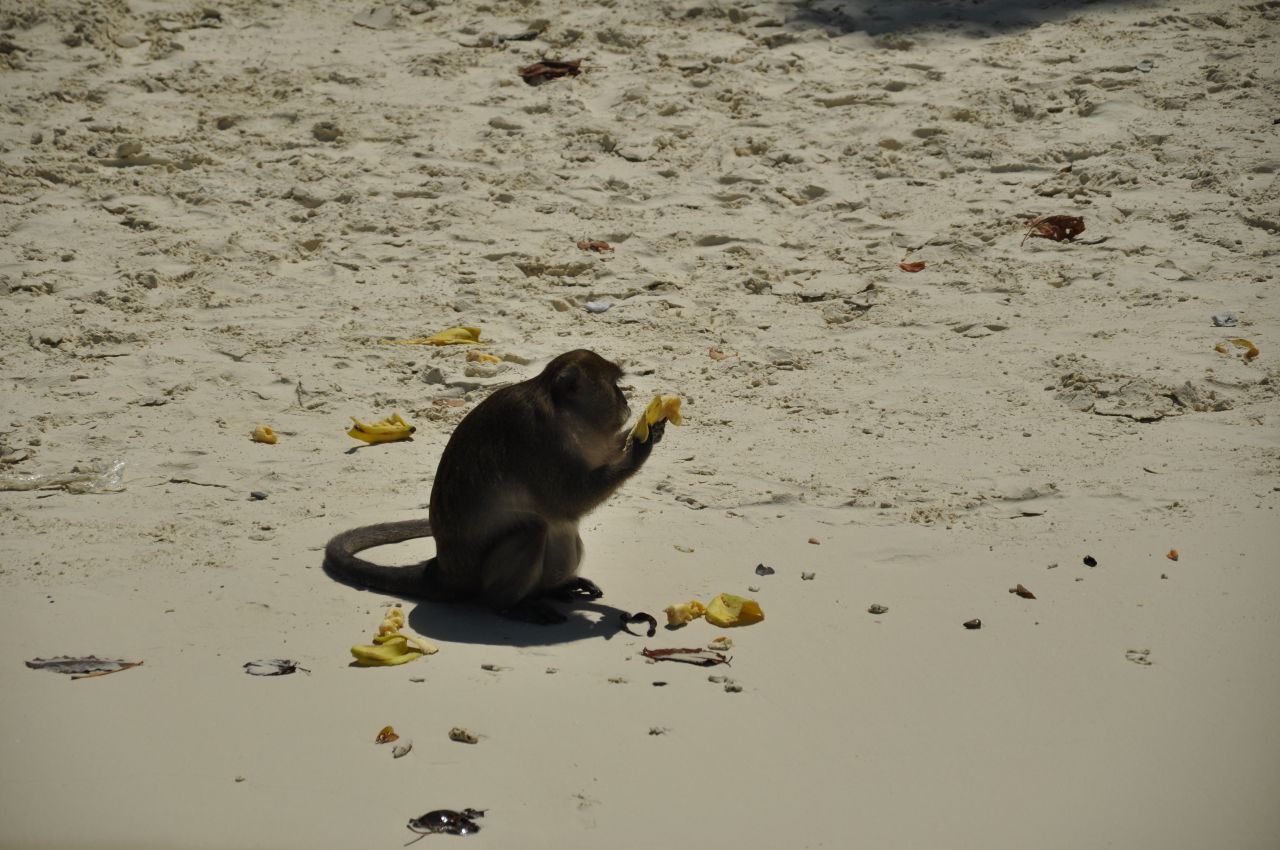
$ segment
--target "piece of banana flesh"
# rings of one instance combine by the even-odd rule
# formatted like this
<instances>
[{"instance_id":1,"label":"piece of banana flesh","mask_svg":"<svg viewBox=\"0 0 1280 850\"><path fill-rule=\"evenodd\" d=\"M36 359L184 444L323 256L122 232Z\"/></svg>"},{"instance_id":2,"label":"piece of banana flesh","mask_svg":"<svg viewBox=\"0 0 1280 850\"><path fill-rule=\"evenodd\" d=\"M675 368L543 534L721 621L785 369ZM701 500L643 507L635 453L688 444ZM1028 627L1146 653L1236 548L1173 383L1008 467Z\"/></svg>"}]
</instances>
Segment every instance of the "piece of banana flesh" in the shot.
<instances>
[{"instance_id":1,"label":"piece of banana flesh","mask_svg":"<svg viewBox=\"0 0 1280 850\"><path fill-rule=\"evenodd\" d=\"M347 432L349 436L370 444L382 443L408 439L417 429L408 423L397 412L377 423L364 423L355 417L351 417L354 426Z\"/></svg>"},{"instance_id":2,"label":"piece of banana flesh","mask_svg":"<svg viewBox=\"0 0 1280 850\"><path fill-rule=\"evenodd\" d=\"M274 430L269 426L265 425L259 425L254 430L250 436L253 441L269 444L276 444L278 441L278 436Z\"/></svg>"},{"instance_id":3,"label":"piece of banana flesh","mask_svg":"<svg viewBox=\"0 0 1280 850\"><path fill-rule=\"evenodd\" d=\"M689 603L677 604L665 608L669 626L677 626L684 625L705 614L706 608L702 603L692 599Z\"/></svg>"},{"instance_id":4,"label":"piece of banana flesh","mask_svg":"<svg viewBox=\"0 0 1280 850\"><path fill-rule=\"evenodd\" d=\"M668 420L677 425L683 425L680 409L681 405L681 398L677 395L667 395L657 394L650 403L632 430L631 437L641 442L646 442L649 438L651 427L661 421Z\"/></svg>"}]
</instances>

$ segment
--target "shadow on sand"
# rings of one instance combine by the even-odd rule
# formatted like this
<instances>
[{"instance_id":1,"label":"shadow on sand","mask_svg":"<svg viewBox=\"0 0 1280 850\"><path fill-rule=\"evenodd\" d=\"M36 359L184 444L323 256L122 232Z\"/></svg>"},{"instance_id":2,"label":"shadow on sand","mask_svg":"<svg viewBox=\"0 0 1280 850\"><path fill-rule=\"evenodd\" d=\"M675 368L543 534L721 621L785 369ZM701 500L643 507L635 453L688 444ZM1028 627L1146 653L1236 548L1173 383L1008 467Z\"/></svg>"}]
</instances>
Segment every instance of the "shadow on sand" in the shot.
<instances>
[{"instance_id":1,"label":"shadow on sand","mask_svg":"<svg viewBox=\"0 0 1280 850\"><path fill-rule=\"evenodd\" d=\"M483 607L473 605L427 602L417 602L408 615L408 625L415 632L433 641L519 647L548 646L595 638L609 639L620 631L620 616L627 612L597 601L586 601L569 604L555 604L556 608L569 616L565 623L553 625L537 625L504 618Z\"/></svg>"},{"instance_id":2,"label":"shadow on sand","mask_svg":"<svg viewBox=\"0 0 1280 850\"><path fill-rule=\"evenodd\" d=\"M796 0L785 5L784 24L789 29L822 28L833 36L862 31L874 36L908 32L918 29L940 29L961 30L975 35L1036 27L1044 23L1124 4L1125 0L972 0Z\"/></svg>"}]
</instances>

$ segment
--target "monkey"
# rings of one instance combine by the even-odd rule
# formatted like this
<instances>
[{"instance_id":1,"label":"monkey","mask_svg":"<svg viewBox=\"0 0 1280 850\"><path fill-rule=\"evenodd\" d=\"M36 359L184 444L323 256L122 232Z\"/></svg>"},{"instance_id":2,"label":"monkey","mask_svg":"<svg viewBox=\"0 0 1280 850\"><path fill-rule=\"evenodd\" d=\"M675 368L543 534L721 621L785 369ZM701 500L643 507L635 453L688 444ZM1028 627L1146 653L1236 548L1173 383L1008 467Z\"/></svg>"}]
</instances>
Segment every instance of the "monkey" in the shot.
<instances>
[{"instance_id":1,"label":"monkey","mask_svg":"<svg viewBox=\"0 0 1280 850\"><path fill-rule=\"evenodd\" d=\"M648 441L629 440L626 425L632 411L618 383L623 369L594 352L580 348L557 356L536 377L496 390L463 418L445 445L432 487L427 518L371 525L339 533L326 545L324 569L338 581L398 596L448 602L476 601L510 618L545 624L565 622L565 615L543 601L546 597L563 601L600 598L602 591L591 580L577 576L584 552L578 523L642 467L663 435L665 421L653 426ZM404 567L383 566L355 557L361 550L428 536L435 537L436 555L422 564Z\"/></svg>"}]
</instances>

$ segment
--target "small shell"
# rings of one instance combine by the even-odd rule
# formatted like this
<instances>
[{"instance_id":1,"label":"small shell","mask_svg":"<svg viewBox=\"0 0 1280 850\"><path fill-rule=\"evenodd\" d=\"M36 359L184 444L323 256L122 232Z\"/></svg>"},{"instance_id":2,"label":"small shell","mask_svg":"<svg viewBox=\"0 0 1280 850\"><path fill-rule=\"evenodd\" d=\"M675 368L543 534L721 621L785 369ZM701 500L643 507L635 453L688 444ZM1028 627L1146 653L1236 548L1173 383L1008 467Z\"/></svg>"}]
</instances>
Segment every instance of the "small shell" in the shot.
<instances>
[{"instance_id":1,"label":"small shell","mask_svg":"<svg viewBox=\"0 0 1280 850\"><path fill-rule=\"evenodd\" d=\"M982 628L982 624L980 619L975 618L965 622L963 624L966 629L974 630Z\"/></svg>"},{"instance_id":2,"label":"small shell","mask_svg":"<svg viewBox=\"0 0 1280 850\"><path fill-rule=\"evenodd\" d=\"M870 614L877 615L885 613L890 609L878 603L874 603L867 609Z\"/></svg>"},{"instance_id":3,"label":"small shell","mask_svg":"<svg viewBox=\"0 0 1280 850\"><path fill-rule=\"evenodd\" d=\"M393 748L392 752L393 758L398 759L406 755L411 751L413 746L412 741L407 740L403 742L396 744Z\"/></svg>"},{"instance_id":4,"label":"small shell","mask_svg":"<svg viewBox=\"0 0 1280 850\"><path fill-rule=\"evenodd\" d=\"M457 742L471 744L477 744L480 739L478 735L462 727L453 727L448 734L450 740Z\"/></svg>"}]
</instances>

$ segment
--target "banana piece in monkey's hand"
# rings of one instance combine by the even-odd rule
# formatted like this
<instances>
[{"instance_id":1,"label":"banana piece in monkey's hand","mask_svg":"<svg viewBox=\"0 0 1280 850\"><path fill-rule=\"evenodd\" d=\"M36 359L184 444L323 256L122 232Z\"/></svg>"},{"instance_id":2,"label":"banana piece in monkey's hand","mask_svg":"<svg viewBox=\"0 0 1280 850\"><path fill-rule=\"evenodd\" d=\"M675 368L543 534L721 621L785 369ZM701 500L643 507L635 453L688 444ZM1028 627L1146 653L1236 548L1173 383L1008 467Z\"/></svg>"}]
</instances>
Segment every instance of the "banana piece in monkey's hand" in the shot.
<instances>
[{"instance_id":1,"label":"banana piece in monkey's hand","mask_svg":"<svg viewBox=\"0 0 1280 850\"><path fill-rule=\"evenodd\" d=\"M680 409L681 405L681 398L676 395L666 395L658 394L650 403L631 432L631 438L640 442L646 442L649 438L651 427L661 421L668 420L677 425L683 425Z\"/></svg>"},{"instance_id":2,"label":"banana piece in monkey's hand","mask_svg":"<svg viewBox=\"0 0 1280 850\"><path fill-rule=\"evenodd\" d=\"M397 606L389 609L378 629L378 633L373 639L373 645L355 645L350 650L358 666L393 666L409 662L426 655L436 654L438 648L421 638L402 635L399 630L405 625L403 610Z\"/></svg>"},{"instance_id":3,"label":"banana piece in monkey's hand","mask_svg":"<svg viewBox=\"0 0 1280 850\"><path fill-rule=\"evenodd\" d=\"M389 442L407 439L415 432L416 428L405 421L397 412L377 423L367 424L351 416L354 426L347 432L349 436L370 444Z\"/></svg>"}]
</instances>

